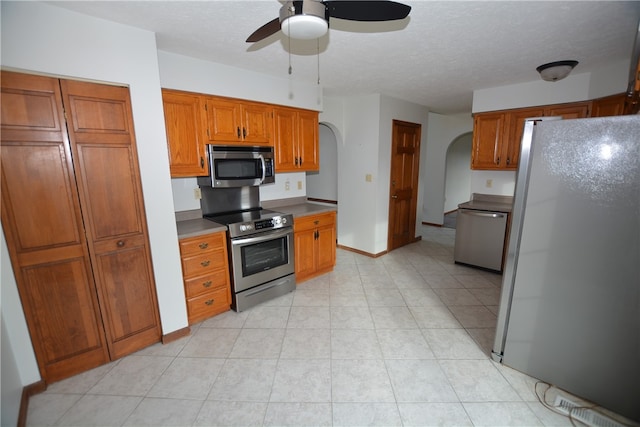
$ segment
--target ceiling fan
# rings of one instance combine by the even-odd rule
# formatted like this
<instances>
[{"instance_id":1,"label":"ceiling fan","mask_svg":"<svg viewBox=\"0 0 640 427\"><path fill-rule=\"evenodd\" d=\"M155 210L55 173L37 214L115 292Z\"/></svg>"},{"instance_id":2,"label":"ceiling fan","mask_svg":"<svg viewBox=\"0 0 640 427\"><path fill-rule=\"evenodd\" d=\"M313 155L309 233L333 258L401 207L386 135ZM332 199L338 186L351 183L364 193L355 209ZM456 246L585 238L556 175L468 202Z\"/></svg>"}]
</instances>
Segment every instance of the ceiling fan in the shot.
<instances>
[{"instance_id":1,"label":"ceiling fan","mask_svg":"<svg viewBox=\"0 0 640 427\"><path fill-rule=\"evenodd\" d=\"M290 38L305 39L315 39L324 35L328 31L330 17L347 20L371 22L376 21L387 21L403 19L409 14L411 7L394 1L378 0L295 0L286 2L280 10L279 16L261 27L249 36L246 42L255 42L265 39L280 30Z\"/></svg>"}]
</instances>

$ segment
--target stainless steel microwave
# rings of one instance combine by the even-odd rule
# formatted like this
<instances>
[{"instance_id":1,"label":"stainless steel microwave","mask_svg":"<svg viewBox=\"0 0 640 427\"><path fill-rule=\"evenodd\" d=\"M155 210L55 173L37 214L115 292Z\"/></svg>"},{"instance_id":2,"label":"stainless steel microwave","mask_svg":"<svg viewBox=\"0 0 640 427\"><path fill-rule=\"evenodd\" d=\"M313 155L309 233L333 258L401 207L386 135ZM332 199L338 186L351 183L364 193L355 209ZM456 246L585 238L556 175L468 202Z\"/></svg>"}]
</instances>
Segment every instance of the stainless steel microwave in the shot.
<instances>
[{"instance_id":1,"label":"stainless steel microwave","mask_svg":"<svg viewBox=\"0 0 640 427\"><path fill-rule=\"evenodd\" d=\"M221 188L255 186L275 182L274 157L273 147L250 146L231 146L207 145L207 149L209 161L209 177L198 177L198 184Z\"/></svg>"}]
</instances>

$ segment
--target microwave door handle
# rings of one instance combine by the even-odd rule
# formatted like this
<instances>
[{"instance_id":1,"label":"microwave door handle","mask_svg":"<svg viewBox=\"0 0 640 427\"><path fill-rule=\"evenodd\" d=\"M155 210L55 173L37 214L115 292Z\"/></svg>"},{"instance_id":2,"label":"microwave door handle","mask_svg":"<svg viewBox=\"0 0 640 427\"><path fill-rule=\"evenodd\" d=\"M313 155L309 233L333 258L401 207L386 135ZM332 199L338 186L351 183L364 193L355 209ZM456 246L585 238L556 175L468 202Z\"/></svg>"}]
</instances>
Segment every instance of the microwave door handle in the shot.
<instances>
[{"instance_id":1,"label":"microwave door handle","mask_svg":"<svg viewBox=\"0 0 640 427\"><path fill-rule=\"evenodd\" d=\"M261 161L262 167L262 176L261 183L264 183L264 181L266 177L266 166L264 158L260 153L259 157Z\"/></svg>"}]
</instances>

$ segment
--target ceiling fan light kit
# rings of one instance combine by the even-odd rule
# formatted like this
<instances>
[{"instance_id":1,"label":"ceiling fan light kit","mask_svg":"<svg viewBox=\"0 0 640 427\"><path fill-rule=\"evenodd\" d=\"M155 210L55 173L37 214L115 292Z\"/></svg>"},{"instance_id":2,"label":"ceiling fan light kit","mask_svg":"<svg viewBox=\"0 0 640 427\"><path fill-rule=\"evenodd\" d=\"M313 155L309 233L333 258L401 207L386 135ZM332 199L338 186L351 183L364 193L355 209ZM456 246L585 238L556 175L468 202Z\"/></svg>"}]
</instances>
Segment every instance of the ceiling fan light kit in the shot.
<instances>
[{"instance_id":1,"label":"ceiling fan light kit","mask_svg":"<svg viewBox=\"0 0 640 427\"><path fill-rule=\"evenodd\" d=\"M291 38L308 40L320 38L328 32L328 15L327 10L324 4L319 2L310 2L298 3L298 7L301 11L297 11L294 2L288 2L281 8L280 13L281 30L287 36Z\"/></svg>"},{"instance_id":2,"label":"ceiling fan light kit","mask_svg":"<svg viewBox=\"0 0 640 427\"><path fill-rule=\"evenodd\" d=\"M331 17L340 19L367 22L401 20L407 17L411 9L408 5L389 0L292 0L285 3L280 10L279 17L266 23L251 34L246 41L250 43L258 42L280 31L290 38L305 39L318 39L327 33L329 26L329 21Z\"/></svg>"},{"instance_id":3,"label":"ceiling fan light kit","mask_svg":"<svg viewBox=\"0 0 640 427\"><path fill-rule=\"evenodd\" d=\"M573 69L578 63L578 61L572 60L565 60L561 61L557 61L541 65L535 69L540 73L542 79L546 81L550 81L554 82L563 79L568 76Z\"/></svg>"}]
</instances>

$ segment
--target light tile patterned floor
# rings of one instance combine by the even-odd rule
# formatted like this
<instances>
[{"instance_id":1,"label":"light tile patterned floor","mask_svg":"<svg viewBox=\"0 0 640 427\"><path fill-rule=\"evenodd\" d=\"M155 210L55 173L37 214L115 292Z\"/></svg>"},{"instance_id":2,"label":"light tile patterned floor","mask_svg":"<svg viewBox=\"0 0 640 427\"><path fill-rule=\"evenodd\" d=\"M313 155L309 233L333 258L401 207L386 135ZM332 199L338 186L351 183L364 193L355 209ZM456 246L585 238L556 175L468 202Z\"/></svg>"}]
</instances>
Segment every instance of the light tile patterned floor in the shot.
<instances>
[{"instance_id":1,"label":"light tile patterned floor","mask_svg":"<svg viewBox=\"0 0 640 427\"><path fill-rule=\"evenodd\" d=\"M494 362L488 356L493 341L501 276L453 264L454 229L424 227L423 240L374 259L338 249L336 271L299 285L297 291L241 313L228 312L192 327L191 335L167 345L158 344L114 362L49 386L47 392L31 397L27 422L31 426L378 426L486 425L497 426L571 425L570 421L542 407L534 393L535 380Z\"/></svg>"}]
</instances>

